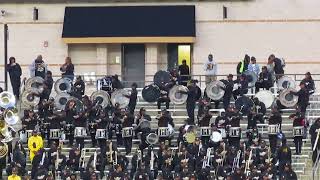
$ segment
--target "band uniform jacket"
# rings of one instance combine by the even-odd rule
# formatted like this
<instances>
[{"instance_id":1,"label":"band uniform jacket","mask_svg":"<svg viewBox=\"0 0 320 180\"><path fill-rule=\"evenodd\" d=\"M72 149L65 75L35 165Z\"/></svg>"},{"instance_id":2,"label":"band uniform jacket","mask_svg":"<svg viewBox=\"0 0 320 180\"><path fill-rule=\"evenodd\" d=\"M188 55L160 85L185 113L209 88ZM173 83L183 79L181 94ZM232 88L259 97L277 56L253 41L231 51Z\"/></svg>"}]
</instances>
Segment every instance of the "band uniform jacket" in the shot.
<instances>
[{"instance_id":1,"label":"band uniform jacket","mask_svg":"<svg viewBox=\"0 0 320 180\"><path fill-rule=\"evenodd\" d=\"M200 127L209 127L210 125L210 121L212 117L212 115L208 113L206 113L202 119L201 119L199 123L200 125Z\"/></svg>"},{"instance_id":2,"label":"band uniform jacket","mask_svg":"<svg viewBox=\"0 0 320 180\"><path fill-rule=\"evenodd\" d=\"M305 84L306 87L309 92L309 94L313 94L315 91L315 84L313 79L312 78L308 79L304 78L301 82Z\"/></svg>"},{"instance_id":3,"label":"band uniform jacket","mask_svg":"<svg viewBox=\"0 0 320 180\"><path fill-rule=\"evenodd\" d=\"M158 123L158 127L168 127L168 124L172 125L173 128L174 126L173 120L170 116L166 115L163 115L165 116L161 116L159 119Z\"/></svg>"},{"instance_id":4,"label":"band uniform jacket","mask_svg":"<svg viewBox=\"0 0 320 180\"><path fill-rule=\"evenodd\" d=\"M29 137L28 142L28 148L30 152L30 160L32 161L34 157L38 150L39 151L42 147L43 149L43 140L41 136L39 135L35 135L37 136L33 136Z\"/></svg>"},{"instance_id":5,"label":"band uniform jacket","mask_svg":"<svg viewBox=\"0 0 320 180\"><path fill-rule=\"evenodd\" d=\"M116 116L114 116L112 124L112 130L114 130L116 134L121 134L122 130L122 123L120 119L120 117Z\"/></svg>"},{"instance_id":6,"label":"band uniform jacket","mask_svg":"<svg viewBox=\"0 0 320 180\"><path fill-rule=\"evenodd\" d=\"M269 86L272 86L273 79L271 73L267 71L268 72L261 72L259 75L259 80L258 78L259 82L261 82L265 83Z\"/></svg>"},{"instance_id":7,"label":"band uniform jacket","mask_svg":"<svg viewBox=\"0 0 320 180\"><path fill-rule=\"evenodd\" d=\"M277 113L274 113L270 116L269 121L269 125L272 125L281 124L282 121L282 117L280 113L279 112L275 112Z\"/></svg>"},{"instance_id":8,"label":"band uniform jacket","mask_svg":"<svg viewBox=\"0 0 320 180\"><path fill-rule=\"evenodd\" d=\"M298 96L298 104L301 105L308 105L309 103L309 93L307 89L305 88L300 89L298 92L292 92L290 93Z\"/></svg>"},{"instance_id":9,"label":"band uniform jacket","mask_svg":"<svg viewBox=\"0 0 320 180\"><path fill-rule=\"evenodd\" d=\"M32 117L27 117L22 120L22 125L26 127L27 130L34 130L37 124L38 119L35 117L35 115Z\"/></svg>"},{"instance_id":10,"label":"band uniform jacket","mask_svg":"<svg viewBox=\"0 0 320 180\"><path fill-rule=\"evenodd\" d=\"M225 99L230 98L231 98L233 90L234 84L234 82L232 81L225 80L221 81L225 84L225 87L219 87L225 91L223 98Z\"/></svg>"}]
</instances>

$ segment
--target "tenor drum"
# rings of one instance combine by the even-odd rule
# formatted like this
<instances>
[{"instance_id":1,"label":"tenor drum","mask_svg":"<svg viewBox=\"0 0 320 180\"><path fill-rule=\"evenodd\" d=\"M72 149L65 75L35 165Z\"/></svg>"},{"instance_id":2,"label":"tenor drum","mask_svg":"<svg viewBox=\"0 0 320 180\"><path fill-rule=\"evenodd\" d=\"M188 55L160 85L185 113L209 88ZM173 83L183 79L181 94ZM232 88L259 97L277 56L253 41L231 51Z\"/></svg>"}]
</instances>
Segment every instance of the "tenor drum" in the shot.
<instances>
[{"instance_id":1,"label":"tenor drum","mask_svg":"<svg viewBox=\"0 0 320 180\"><path fill-rule=\"evenodd\" d=\"M159 127L158 130L158 136L161 137L166 137L170 136L170 129L167 127Z\"/></svg>"},{"instance_id":2,"label":"tenor drum","mask_svg":"<svg viewBox=\"0 0 320 180\"><path fill-rule=\"evenodd\" d=\"M241 128L239 127L230 127L229 132L229 137L240 137Z\"/></svg>"},{"instance_id":3,"label":"tenor drum","mask_svg":"<svg viewBox=\"0 0 320 180\"><path fill-rule=\"evenodd\" d=\"M200 127L200 132L201 136L210 136L211 134L211 127Z\"/></svg>"},{"instance_id":4,"label":"tenor drum","mask_svg":"<svg viewBox=\"0 0 320 180\"><path fill-rule=\"evenodd\" d=\"M50 129L50 135L49 139L60 139L61 137L61 133L60 129Z\"/></svg>"},{"instance_id":5,"label":"tenor drum","mask_svg":"<svg viewBox=\"0 0 320 180\"><path fill-rule=\"evenodd\" d=\"M122 137L132 137L133 135L133 127L124 127L126 128L122 128Z\"/></svg>"},{"instance_id":6,"label":"tenor drum","mask_svg":"<svg viewBox=\"0 0 320 180\"><path fill-rule=\"evenodd\" d=\"M304 127L303 126L299 126L297 127L293 127L293 136L295 137L299 137L304 135Z\"/></svg>"},{"instance_id":7,"label":"tenor drum","mask_svg":"<svg viewBox=\"0 0 320 180\"><path fill-rule=\"evenodd\" d=\"M222 136L222 138L226 138L226 130L223 128L218 128L218 132L219 130Z\"/></svg>"},{"instance_id":8,"label":"tenor drum","mask_svg":"<svg viewBox=\"0 0 320 180\"><path fill-rule=\"evenodd\" d=\"M87 136L86 128L82 127L75 127L75 129L74 133L75 131L74 136L76 138L83 138Z\"/></svg>"},{"instance_id":9,"label":"tenor drum","mask_svg":"<svg viewBox=\"0 0 320 180\"><path fill-rule=\"evenodd\" d=\"M107 139L107 130L105 129L97 129L96 132L95 138L98 139Z\"/></svg>"},{"instance_id":10,"label":"tenor drum","mask_svg":"<svg viewBox=\"0 0 320 180\"><path fill-rule=\"evenodd\" d=\"M269 125L268 128L268 133L272 135L275 135L279 133L280 131L280 127L277 123L277 125Z\"/></svg>"},{"instance_id":11,"label":"tenor drum","mask_svg":"<svg viewBox=\"0 0 320 180\"><path fill-rule=\"evenodd\" d=\"M212 132L210 139L212 139L210 140L216 143L220 142L222 140L222 136L221 133L220 133L216 131Z\"/></svg>"}]
</instances>

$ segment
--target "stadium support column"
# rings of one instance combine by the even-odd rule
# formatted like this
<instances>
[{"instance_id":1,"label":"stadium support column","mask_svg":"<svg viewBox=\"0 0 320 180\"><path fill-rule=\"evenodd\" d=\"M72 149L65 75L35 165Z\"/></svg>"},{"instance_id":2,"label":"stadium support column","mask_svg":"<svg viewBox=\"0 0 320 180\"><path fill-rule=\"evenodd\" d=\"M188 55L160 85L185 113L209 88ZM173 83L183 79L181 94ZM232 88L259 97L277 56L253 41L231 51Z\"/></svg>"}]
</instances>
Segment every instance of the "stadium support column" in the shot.
<instances>
[{"instance_id":1,"label":"stadium support column","mask_svg":"<svg viewBox=\"0 0 320 180\"><path fill-rule=\"evenodd\" d=\"M9 63L7 63L8 59L8 46L7 48L8 42L8 25L6 24L4 24L4 90L7 91L8 89L8 79L7 66L5 66Z\"/></svg>"},{"instance_id":2,"label":"stadium support column","mask_svg":"<svg viewBox=\"0 0 320 180\"><path fill-rule=\"evenodd\" d=\"M145 67L145 81L150 82L154 81L153 80L153 76L158 70L158 60L159 56L158 49L158 44L146 44L146 50Z\"/></svg>"}]
</instances>

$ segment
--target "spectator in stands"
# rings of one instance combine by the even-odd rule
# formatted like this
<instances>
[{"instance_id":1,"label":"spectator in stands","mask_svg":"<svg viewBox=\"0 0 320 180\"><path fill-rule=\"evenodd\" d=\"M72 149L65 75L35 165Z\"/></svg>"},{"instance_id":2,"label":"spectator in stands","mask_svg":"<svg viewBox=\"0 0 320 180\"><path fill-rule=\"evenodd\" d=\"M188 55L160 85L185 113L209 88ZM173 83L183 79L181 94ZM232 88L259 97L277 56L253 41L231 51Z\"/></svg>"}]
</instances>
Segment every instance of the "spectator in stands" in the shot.
<instances>
[{"instance_id":1,"label":"spectator in stands","mask_svg":"<svg viewBox=\"0 0 320 180\"><path fill-rule=\"evenodd\" d=\"M246 54L243 60L238 63L237 68L237 75L239 76L244 72L247 70L248 70L248 66L250 62L250 56Z\"/></svg>"},{"instance_id":2,"label":"spectator in stands","mask_svg":"<svg viewBox=\"0 0 320 180\"><path fill-rule=\"evenodd\" d=\"M307 72L305 75L305 77L301 82L305 84L306 87L309 92L310 95L314 93L315 91L315 85L314 80L313 80L310 72Z\"/></svg>"},{"instance_id":3,"label":"spectator in stands","mask_svg":"<svg viewBox=\"0 0 320 180\"><path fill-rule=\"evenodd\" d=\"M70 57L66 57L65 62L60 68L60 70L62 73L62 77L64 77L70 79L72 82L74 79L74 65L73 65Z\"/></svg>"},{"instance_id":4,"label":"spectator in stands","mask_svg":"<svg viewBox=\"0 0 320 180\"><path fill-rule=\"evenodd\" d=\"M264 89L268 90L273 86L273 82L271 73L269 72L268 71L266 66L264 66L262 67L262 71L259 75L258 81L256 82L255 87L256 87L255 91L256 93L259 92L260 88L266 88Z\"/></svg>"},{"instance_id":5,"label":"spectator in stands","mask_svg":"<svg viewBox=\"0 0 320 180\"><path fill-rule=\"evenodd\" d=\"M283 76L284 72L284 61L279 59L280 58L276 58L274 54L271 54L268 59L269 62L269 59L271 63L271 60L274 64L274 70L276 77L277 80L281 78Z\"/></svg>"},{"instance_id":6,"label":"spectator in stands","mask_svg":"<svg viewBox=\"0 0 320 180\"><path fill-rule=\"evenodd\" d=\"M183 60L182 61L182 66L181 64L178 68L179 74L180 75L179 78L179 84L182 85L187 86L188 81L190 77L189 78L190 73L189 66L187 64L185 59Z\"/></svg>"},{"instance_id":7,"label":"spectator in stands","mask_svg":"<svg viewBox=\"0 0 320 180\"><path fill-rule=\"evenodd\" d=\"M7 66L7 70L9 74L12 87L13 91L13 93L17 99L19 99L20 91L21 82L21 78L20 78L22 74L21 68L20 66L16 61L15 57L10 57L9 60L9 64Z\"/></svg>"},{"instance_id":8,"label":"spectator in stands","mask_svg":"<svg viewBox=\"0 0 320 180\"><path fill-rule=\"evenodd\" d=\"M211 54L208 55L208 59L207 61L204 65L204 67L206 78L206 83L211 83L209 82L214 81L216 80L217 70L217 65L215 61L213 59L213 55Z\"/></svg>"},{"instance_id":9,"label":"spectator in stands","mask_svg":"<svg viewBox=\"0 0 320 180\"><path fill-rule=\"evenodd\" d=\"M44 79L46 75L47 69L48 71L47 65L44 61L41 55L39 55L33 62L29 67L31 77L40 77Z\"/></svg>"},{"instance_id":10,"label":"spectator in stands","mask_svg":"<svg viewBox=\"0 0 320 180\"><path fill-rule=\"evenodd\" d=\"M297 104L300 111L303 116L304 116L308 105L309 105L309 92L307 88L306 89L306 85L302 82L300 84L300 90L297 92L295 92L291 91L290 94L292 94L298 96L298 102Z\"/></svg>"},{"instance_id":11,"label":"spectator in stands","mask_svg":"<svg viewBox=\"0 0 320 180\"><path fill-rule=\"evenodd\" d=\"M259 75L260 71L260 67L257 63L256 65L256 59L253 55L251 58L251 62L248 66L248 71L251 71L255 73L257 77Z\"/></svg>"}]
</instances>

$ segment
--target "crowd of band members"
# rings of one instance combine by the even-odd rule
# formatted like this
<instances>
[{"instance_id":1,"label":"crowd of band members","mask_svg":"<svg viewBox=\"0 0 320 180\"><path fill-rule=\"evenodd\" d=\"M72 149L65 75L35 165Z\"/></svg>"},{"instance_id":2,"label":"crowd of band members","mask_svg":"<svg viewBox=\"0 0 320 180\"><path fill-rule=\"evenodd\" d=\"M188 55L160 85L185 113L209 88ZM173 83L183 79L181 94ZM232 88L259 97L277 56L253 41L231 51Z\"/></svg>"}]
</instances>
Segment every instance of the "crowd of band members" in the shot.
<instances>
[{"instance_id":1,"label":"crowd of band members","mask_svg":"<svg viewBox=\"0 0 320 180\"><path fill-rule=\"evenodd\" d=\"M73 85L72 95L82 100L86 111L79 114L75 108L75 103L69 103L65 110L61 112L54 111L54 101L50 96L53 84L52 74L40 55L36 60L31 64L30 69L32 76L39 76L45 79L44 88L37 111L27 110L22 120L23 130L47 129L47 133L43 131L34 131L28 141L29 157L32 161L31 177L35 179L45 176L47 179L54 178L56 169L55 164L57 153L60 160L58 170L63 170L62 177L75 178L74 171L85 170L81 174L84 179L92 179L104 177L103 170L110 168L110 179L117 177L142 179L146 176L161 179L189 177L191 179L208 179L210 168L202 167L207 148L212 147L216 155L212 160L210 165L214 166L217 176L234 179L242 179L244 170L241 164L247 160L251 149L255 151L252 159L254 160L250 168L252 177L256 175L264 179L268 179L270 174L276 175L275 164L279 163L279 175L285 179L290 176L295 176L291 168L291 149L287 146L285 137L281 138L281 147L277 146L279 139L278 135L269 135L270 149L273 158L268 164L264 164L267 153L260 153L268 151L268 147L257 131L257 122L264 123L265 119L266 109L263 103L254 98L254 106L259 111L251 111L248 115L248 141L244 143L240 141L241 137L230 137L226 135L225 141L217 144L211 141L209 137L201 137L191 144L186 143L183 135L191 129L186 129L185 125L179 128L179 134L178 141L179 147L176 153L170 146L172 137L160 138L160 148L155 156L154 169L150 169L151 150L146 142L146 137L152 130L149 123L139 123L143 120L151 121L151 117L147 114L145 109L141 108L137 116L133 116L137 100L137 85L133 83L128 109L124 111L115 106L110 106L104 109L89 100L88 96L84 95L85 89L85 84L79 75ZM205 97L198 99L197 84L197 80L192 80L190 84L185 84L189 79L189 68L184 60L182 65L178 69L180 77L173 71L171 81L159 87L161 91L161 96L158 100L157 107L161 110L161 103L166 102L166 109L169 109L170 98L168 96L169 89L178 82L184 85L188 85L188 96L186 107L189 117L186 121L186 125L195 125L194 110L198 101L198 126L205 127L211 126L215 132L224 127L227 133L229 127L240 127L240 122L243 118L242 114L230 104L231 97L236 98L248 92L248 83L245 76L241 75L235 81L230 73L225 80L221 80L225 85L225 93L222 99L223 107L226 111L216 118L215 122L209 124L212 116L209 110L211 106L210 100ZM251 65L250 58L247 54L237 67L237 73L241 74L247 70L251 70L259 74L259 81L256 84L256 93L261 88L269 89L273 86L274 80L279 78L284 72L281 60L272 55L269 58L268 65L259 73L259 66L255 65L255 58L251 56ZM116 152L118 147L124 145L126 150L126 155L130 154L132 147L132 137L122 138L121 129L125 127L132 127L134 123L138 126L134 127L136 139L139 133L141 140L139 150L147 149L147 153L142 153L139 161L138 154L134 153L132 168L128 173L128 160L125 156L118 153L118 163L109 162L105 152L111 151ZM306 73L306 77L300 84L300 90L295 94L299 96L298 107L298 113L290 116L293 121L293 126L308 126L304 117L310 94L314 91L314 83L310 73ZM84 146L84 138L77 138L74 144L74 127L88 127L93 147L100 147L96 164L95 170L92 166L93 156L91 156L88 165L84 167L80 166L80 160L81 150ZM13 156L8 155L7 161L11 163L6 170L23 176L26 172L26 152L18 142L13 149ZM60 152L58 140L49 139L48 130L57 128L64 129L67 141L71 148L68 158ZM10 76L14 94L19 98L21 67L15 61L15 57L10 57L10 63L7 67ZM158 118L158 127L175 126L169 111L163 110ZM74 79L74 67L70 58L66 58L66 63L61 66L62 76ZM269 124L282 124L280 102L277 107L273 108L268 120ZM209 55L208 61L205 66L210 68L206 72L209 81L216 79L217 64L213 62L213 56ZM95 138L95 131L98 127L108 129L108 139L116 136L116 143L112 143L110 148L110 141ZM316 130L320 128L320 120L318 120L310 127L311 140L313 146L317 134ZM232 171L233 162L239 149L241 151L240 166ZM112 89L119 89L123 87L117 76L112 76ZM296 154L301 154L302 137L293 137L296 145ZM48 140L50 149L43 159L44 145L43 139ZM218 159L227 153L224 160L224 166L219 166ZM234 84L240 84L239 88L234 91ZM213 102L216 109L220 102ZM313 156L314 162L316 157L315 152ZM97 169L101 173L94 173ZM90 127L91 122L95 125ZM177 172L173 175L171 171ZM162 169L162 173L157 172Z\"/></svg>"}]
</instances>

